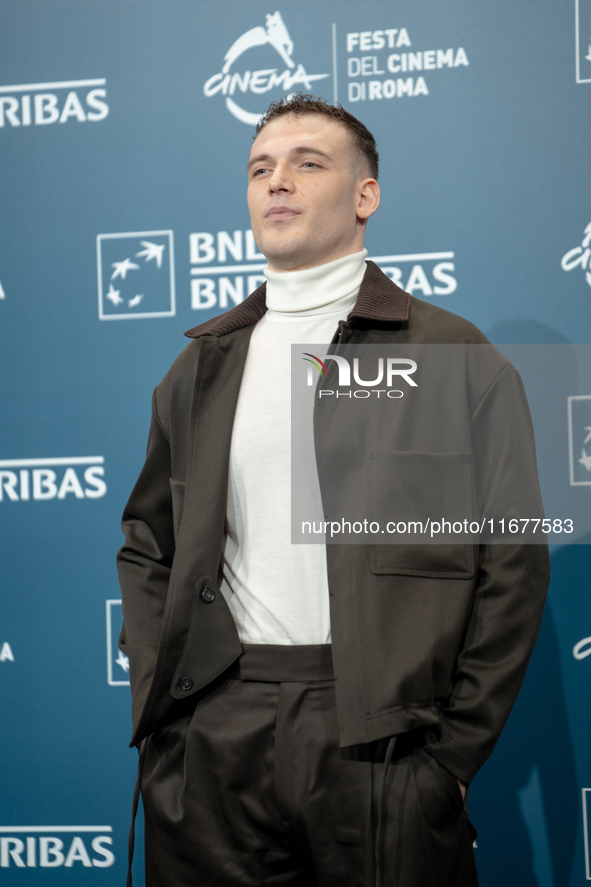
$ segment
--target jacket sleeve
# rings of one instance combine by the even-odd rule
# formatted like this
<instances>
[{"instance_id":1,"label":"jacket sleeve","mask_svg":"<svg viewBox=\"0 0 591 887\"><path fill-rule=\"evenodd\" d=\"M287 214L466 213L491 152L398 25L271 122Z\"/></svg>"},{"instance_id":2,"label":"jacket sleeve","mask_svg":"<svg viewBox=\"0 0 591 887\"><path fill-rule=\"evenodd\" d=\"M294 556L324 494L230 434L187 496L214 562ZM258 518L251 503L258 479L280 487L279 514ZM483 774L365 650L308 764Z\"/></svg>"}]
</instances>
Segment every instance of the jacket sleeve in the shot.
<instances>
[{"instance_id":1,"label":"jacket sleeve","mask_svg":"<svg viewBox=\"0 0 591 887\"><path fill-rule=\"evenodd\" d=\"M472 609L463 644L457 658L451 696L441 711L441 738L425 749L447 769L468 784L494 748L521 687L539 630L550 575L548 550L544 534L538 532L541 544L481 544L479 550L479 576ZM473 435L478 449L480 506L482 517L543 517L536 466L533 427L520 375L508 363L479 403L473 418Z\"/></svg>"},{"instance_id":2,"label":"jacket sleeve","mask_svg":"<svg viewBox=\"0 0 591 887\"><path fill-rule=\"evenodd\" d=\"M171 459L169 438L161 423L158 413L156 388L152 401L152 416L145 463L124 510L122 525L125 541L117 556L117 566L122 593L123 625L119 642L120 648L129 658L134 728L144 705L154 676L161 627L174 553L174 539L171 488Z\"/></svg>"}]
</instances>

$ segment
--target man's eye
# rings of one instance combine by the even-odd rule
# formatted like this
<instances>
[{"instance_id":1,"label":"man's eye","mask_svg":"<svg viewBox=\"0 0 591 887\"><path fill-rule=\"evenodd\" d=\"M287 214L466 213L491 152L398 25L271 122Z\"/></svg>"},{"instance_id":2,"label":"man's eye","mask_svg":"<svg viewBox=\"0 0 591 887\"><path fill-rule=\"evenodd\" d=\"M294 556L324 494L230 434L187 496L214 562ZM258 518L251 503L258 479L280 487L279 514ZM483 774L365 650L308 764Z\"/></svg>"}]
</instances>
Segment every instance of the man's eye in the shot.
<instances>
[{"instance_id":1,"label":"man's eye","mask_svg":"<svg viewBox=\"0 0 591 887\"><path fill-rule=\"evenodd\" d=\"M256 169L253 174L254 177L256 177L263 173L268 172L268 169L264 168L259 168L261 169Z\"/></svg>"},{"instance_id":2,"label":"man's eye","mask_svg":"<svg viewBox=\"0 0 591 887\"><path fill-rule=\"evenodd\" d=\"M305 167L317 167L317 164L311 161L307 161L302 165Z\"/></svg>"}]
</instances>

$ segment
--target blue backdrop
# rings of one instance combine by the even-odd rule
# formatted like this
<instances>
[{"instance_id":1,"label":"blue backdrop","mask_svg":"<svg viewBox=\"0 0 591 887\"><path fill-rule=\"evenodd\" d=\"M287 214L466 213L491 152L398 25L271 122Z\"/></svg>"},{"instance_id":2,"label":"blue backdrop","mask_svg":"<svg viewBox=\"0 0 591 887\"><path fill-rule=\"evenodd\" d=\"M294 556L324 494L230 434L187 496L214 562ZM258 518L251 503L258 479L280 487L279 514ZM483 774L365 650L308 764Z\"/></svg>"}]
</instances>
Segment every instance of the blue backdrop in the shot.
<instances>
[{"instance_id":1,"label":"blue backdrop","mask_svg":"<svg viewBox=\"0 0 591 887\"><path fill-rule=\"evenodd\" d=\"M130 731L127 662L115 647L122 614L114 564L121 511L143 461L151 391L185 343L182 331L234 305L258 285L264 263L252 239L245 199L245 164L256 119L272 99L299 89L339 101L373 130L381 152L383 203L369 230L369 252L407 290L472 320L496 343L585 343L591 341L591 203L590 198L591 0L478 4L463 0L274 1L126 0L4 0L0 33L0 314L3 391L0 453L2 609L0 623L1 739L0 876L6 885L123 885L127 828L137 755L127 747ZM530 671L497 750L473 785L470 811L479 831L477 861L483 887L570 887L591 880L586 807L591 788L589 679L590 669L589 547L556 547L549 603ZM547 469L583 510L590 507L591 455L591 379L573 374L573 385L540 405L562 436L563 446Z\"/></svg>"}]
</instances>

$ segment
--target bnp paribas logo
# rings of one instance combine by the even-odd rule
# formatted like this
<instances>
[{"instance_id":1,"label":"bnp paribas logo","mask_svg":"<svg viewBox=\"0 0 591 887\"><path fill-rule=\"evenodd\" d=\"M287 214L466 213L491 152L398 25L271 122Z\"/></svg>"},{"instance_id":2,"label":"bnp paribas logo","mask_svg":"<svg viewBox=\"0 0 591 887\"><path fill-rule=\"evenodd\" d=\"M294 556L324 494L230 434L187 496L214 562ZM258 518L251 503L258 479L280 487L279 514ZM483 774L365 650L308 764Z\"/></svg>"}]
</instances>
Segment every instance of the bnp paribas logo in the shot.
<instances>
[{"instance_id":1,"label":"bnp paribas logo","mask_svg":"<svg viewBox=\"0 0 591 887\"><path fill-rule=\"evenodd\" d=\"M203 88L206 97L223 96L228 110L237 120L256 127L269 100L294 91L313 91L312 83L329 77L329 73L309 74L301 61L294 61L294 43L280 12L267 14L265 26L257 25L239 36L232 44L224 56L221 70L206 81ZM261 97L269 93L276 93L265 100Z\"/></svg>"},{"instance_id":2,"label":"bnp paribas logo","mask_svg":"<svg viewBox=\"0 0 591 887\"><path fill-rule=\"evenodd\" d=\"M576 14L576 77L577 83L591 83L591 0L575 0Z\"/></svg>"},{"instance_id":3,"label":"bnp paribas logo","mask_svg":"<svg viewBox=\"0 0 591 887\"><path fill-rule=\"evenodd\" d=\"M106 630L107 652L107 681L110 686L129 686L129 659L117 646L122 624L122 599L108 599L106 603Z\"/></svg>"},{"instance_id":4,"label":"bnp paribas logo","mask_svg":"<svg viewBox=\"0 0 591 887\"><path fill-rule=\"evenodd\" d=\"M109 234L98 234L97 239L97 271L99 319L104 320L166 317L175 316L175 290L173 240L173 232L169 230Z\"/></svg>"}]
</instances>

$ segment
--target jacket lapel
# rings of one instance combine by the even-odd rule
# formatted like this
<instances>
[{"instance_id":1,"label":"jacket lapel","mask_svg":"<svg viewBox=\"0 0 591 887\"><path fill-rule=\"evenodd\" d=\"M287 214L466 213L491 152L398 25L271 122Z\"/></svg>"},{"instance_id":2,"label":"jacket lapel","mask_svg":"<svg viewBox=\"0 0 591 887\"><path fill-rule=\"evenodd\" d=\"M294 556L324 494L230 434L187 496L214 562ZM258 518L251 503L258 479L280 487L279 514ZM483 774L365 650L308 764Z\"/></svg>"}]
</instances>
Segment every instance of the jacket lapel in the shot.
<instances>
[{"instance_id":1,"label":"jacket lapel","mask_svg":"<svg viewBox=\"0 0 591 887\"><path fill-rule=\"evenodd\" d=\"M185 653L200 655L207 650L206 667L199 667L202 686L224 671L241 654L242 649L232 615L219 590L214 602L197 612L203 580L209 578L210 584L217 584L223 546L232 428L249 342L254 326L250 325L224 337L206 336L201 340L193 397L189 435L187 469L183 510L164 617L155 675L136 736L140 738L150 732L166 715L172 702L171 692L175 668ZM191 626L191 650L185 650L189 626ZM193 690L200 689L196 681ZM211 642L217 636L219 643Z\"/></svg>"},{"instance_id":2,"label":"jacket lapel","mask_svg":"<svg viewBox=\"0 0 591 887\"><path fill-rule=\"evenodd\" d=\"M250 325L222 338L211 336L202 339L200 361L193 399L188 454L185 501L177 548L182 552L191 551L191 559L209 575L216 576L219 565L219 553L223 540L228 480L230 447L234 418L250 339L254 326ZM189 565L180 563L180 568L184 573Z\"/></svg>"}]
</instances>

